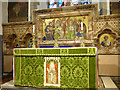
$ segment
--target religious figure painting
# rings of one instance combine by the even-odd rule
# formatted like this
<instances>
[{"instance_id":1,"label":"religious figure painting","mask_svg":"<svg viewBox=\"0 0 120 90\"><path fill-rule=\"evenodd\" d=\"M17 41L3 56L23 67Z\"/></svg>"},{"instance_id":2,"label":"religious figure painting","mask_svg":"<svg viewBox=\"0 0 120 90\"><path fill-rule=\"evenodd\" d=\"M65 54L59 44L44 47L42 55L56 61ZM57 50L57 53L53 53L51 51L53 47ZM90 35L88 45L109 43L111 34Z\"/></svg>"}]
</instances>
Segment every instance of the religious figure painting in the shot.
<instances>
[{"instance_id":1,"label":"religious figure painting","mask_svg":"<svg viewBox=\"0 0 120 90\"><path fill-rule=\"evenodd\" d=\"M112 35L107 34L103 34L100 38L100 44L105 47L109 47L112 46L114 39L110 36Z\"/></svg>"},{"instance_id":2,"label":"religious figure painting","mask_svg":"<svg viewBox=\"0 0 120 90\"><path fill-rule=\"evenodd\" d=\"M45 57L45 61L44 65L45 69L44 74L45 74L44 83L45 86L58 86L59 88L60 84L60 66L59 57Z\"/></svg>"},{"instance_id":3,"label":"religious figure painting","mask_svg":"<svg viewBox=\"0 0 120 90\"><path fill-rule=\"evenodd\" d=\"M33 45L32 37L28 42L27 46L28 48L32 48L32 43Z\"/></svg>"},{"instance_id":4,"label":"religious figure painting","mask_svg":"<svg viewBox=\"0 0 120 90\"><path fill-rule=\"evenodd\" d=\"M28 2L25 2L25 0L19 0L19 2L15 1L17 2L9 2L8 5L8 18L9 22L14 22L23 21L27 21L28 19Z\"/></svg>"},{"instance_id":5,"label":"religious figure painting","mask_svg":"<svg viewBox=\"0 0 120 90\"><path fill-rule=\"evenodd\" d=\"M61 18L45 19L43 21L43 40L70 40L79 39L80 37L84 37L82 38L86 37L86 33L88 32L88 16L78 16L76 17L65 17Z\"/></svg>"}]
</instances>

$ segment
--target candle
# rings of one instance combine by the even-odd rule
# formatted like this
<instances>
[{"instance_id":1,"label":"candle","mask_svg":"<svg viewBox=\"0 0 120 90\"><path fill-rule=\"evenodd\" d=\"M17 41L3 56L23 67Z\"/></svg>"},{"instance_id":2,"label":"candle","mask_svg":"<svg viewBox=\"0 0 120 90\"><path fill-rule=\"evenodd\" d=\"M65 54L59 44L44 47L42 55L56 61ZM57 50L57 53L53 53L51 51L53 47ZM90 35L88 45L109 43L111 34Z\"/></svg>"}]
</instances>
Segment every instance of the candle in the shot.
<instances>
[{"instance_id":1,"label":"candle","mask_svg":"<svg viewBox=\"0 0 120 90\"><path fill-rule=\"evenodd\" d=\"M33 25L33 34L35 31L35 25Z\"/></svg>"},{"instance_id":2,"label":"candle","mask_svg":"<svg viewBox=\"0 0 120 90\"><path fill-rule=\"evenodd\" d=\"M83 22L81 20L81 30L83 30Z\"/></svg>"}]
</instances>

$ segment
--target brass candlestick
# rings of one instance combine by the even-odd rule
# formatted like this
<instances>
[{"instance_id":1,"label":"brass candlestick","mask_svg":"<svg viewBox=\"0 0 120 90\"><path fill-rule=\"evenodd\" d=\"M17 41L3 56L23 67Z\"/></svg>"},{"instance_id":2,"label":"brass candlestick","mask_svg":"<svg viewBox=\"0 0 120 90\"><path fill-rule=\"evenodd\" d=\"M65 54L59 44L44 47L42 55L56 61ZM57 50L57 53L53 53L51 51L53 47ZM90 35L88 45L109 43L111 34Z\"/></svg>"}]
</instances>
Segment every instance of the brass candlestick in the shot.
<instances>
[{"instance_id":1,"label":"brass candlestick","mask_svg":"<svg viewBox=\"0 0 120 90\"><path fill-rule=\"evenodd\" d=\"M35 43L35 33L31 34L33 35L32 41L33 40L32 44L32 48L36 48Z\"/></svg>"},{"instance_id":2,"label":"brass candlestick","mask_svg":"<svg viewBox=\"0 0 120 90\"><path fill-rule=\"evenodd\" d=\"M55 48L59 47L58 42L59 41L55 40L54 47Z\"/></svg>"},{"instance_id":3,"label":"brass candlestick","mask_svg":"<svg viewBox=\"0 0 120 90\"><path fill-rule=\"evenodd\" d=\"M84 40L83 36L81 39L81 44L80 45L81 47L85 47Z\"/></svg>"}]
</instances>

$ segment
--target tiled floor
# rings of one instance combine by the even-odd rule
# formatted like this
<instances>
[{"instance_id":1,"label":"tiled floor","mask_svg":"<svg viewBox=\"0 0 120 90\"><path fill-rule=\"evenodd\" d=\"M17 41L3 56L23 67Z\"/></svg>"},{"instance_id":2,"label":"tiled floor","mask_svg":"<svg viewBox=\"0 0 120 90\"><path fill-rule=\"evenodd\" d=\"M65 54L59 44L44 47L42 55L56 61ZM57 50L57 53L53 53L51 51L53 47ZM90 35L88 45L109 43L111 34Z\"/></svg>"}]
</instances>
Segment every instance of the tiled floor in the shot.
<instances>
[{"instance_id":1,"label":"tiled floor","mask_svg":"<svg viewBox=\"0 0 120 90\"><path fill-rule=\"evenodd\" d=\"M120 77L107 77L99 76L98 82L99 80L98 85L99 83L98 88L113 88L118 90L119 87L120 89ZM3 77L3 81L1 87L4 88L12 88L17 89L15 88L19 89L23 88L21 89L25 88L29 89L28 88L30 89L32 87L24 87L14 86L13 80L11 79L13 79L12 76L13 75L8 75ZM36 88L34 88L31 90L35 89L36 90Z\"/></svg>"},{"instance_id":2,"label":"tiled floor","mask_svg":"<svg viewBox=\"0 0 120 90\"><path fill-rule=\"evenodd\" d=\"M98 81L99 79L98 84L98 88L105 88L105 87L101 78L100 76L99 78Z\"/></svg>"},{"instance_id":3,"label":"tiled floor","mask_svg":"<svg viewBox=\"0 0 120 90\"><path fill-rule=\"evenodd\" d=\"M3 84L5 84L12 80L13 80L12 74L11 73L7 74L9 73L6 74L2 76L1 77L0 86L0 90L4 90L2 89L1 89ZM9 87L8 86L8 88L9 88ZM5 88L5 90L6 90L6 89Z\"/></svg>"},{"instance_id":4,"label":"tiled floor","mask_svg":"<svg viewBox=\"0 0 120 90\"><path fill-rule=\"evenodd\" d=\"M120 89L120 77L111 77L111 78L118 88Z\"/></svg>"},{"instance_id":5,"label":"tiled floor","mask_svg":"<svg viewBox=\"0 0 120 90\"><path fill-rule=\"evenodd\" d=\"M105 88L117 88L117 87L110 77L101 77L104 84Z\"/></svg>"},{"instance_id":6,"label":"tiled floor","mask_svg":"<svg viewBox=\"0 0 120 90\"><path fill-rule=\"evenodd\" d=\"M2 78L2 82L0 82L0 84L6 83L7 82L11 80L13 80L13 76L10 72L9 74L3 75Z\"/></svg>"}]
</instances>

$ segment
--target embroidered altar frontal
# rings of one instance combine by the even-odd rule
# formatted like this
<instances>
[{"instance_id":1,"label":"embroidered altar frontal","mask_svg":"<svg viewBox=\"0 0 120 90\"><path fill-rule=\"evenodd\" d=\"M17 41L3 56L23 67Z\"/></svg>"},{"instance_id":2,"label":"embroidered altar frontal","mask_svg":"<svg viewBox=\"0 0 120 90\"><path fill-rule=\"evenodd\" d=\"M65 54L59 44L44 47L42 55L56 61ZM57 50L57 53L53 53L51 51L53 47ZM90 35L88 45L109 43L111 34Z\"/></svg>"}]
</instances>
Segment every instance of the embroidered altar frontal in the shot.
<instances>
[{"instance_id":1,"label":"embroidered altar frontal","mask_svg":"<svg viewBox=\"0 0 120 90\"><path fill-rule=\"evenodd\" d=\"M96 53L97 49L93 47L92 48L88 47L90 48L47 48L49 49L44 48L40 49L41 48L22 48L14 49L14 84L16 85L25 86L29 86L41 88L97 88L97 57Z\"/></svg>"}]
</instances>

